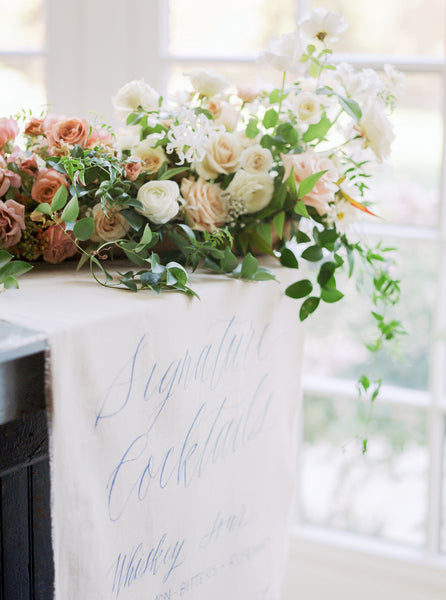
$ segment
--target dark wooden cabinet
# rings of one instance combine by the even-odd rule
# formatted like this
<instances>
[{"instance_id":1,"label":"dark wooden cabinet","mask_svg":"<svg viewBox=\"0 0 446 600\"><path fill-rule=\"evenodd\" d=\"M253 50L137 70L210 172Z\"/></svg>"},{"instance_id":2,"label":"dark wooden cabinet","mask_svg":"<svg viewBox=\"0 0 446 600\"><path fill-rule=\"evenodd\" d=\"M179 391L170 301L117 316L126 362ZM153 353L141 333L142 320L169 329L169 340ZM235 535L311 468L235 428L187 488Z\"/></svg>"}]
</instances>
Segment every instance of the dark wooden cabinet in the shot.
<instances>
[{"instance_id":1,"label":"dark wooden cabinet","mask_svg":"<svg viewBox=\"0 0 446 600\"><path fill-rule=\"evenodd\" d=\"M44 341L27 330L11 326L0 321L0 600L52 600L54 575L51 540L50 495L50 481L48 451L48 435L45 411L44 382Z\"/></svg>"}]
</instances>

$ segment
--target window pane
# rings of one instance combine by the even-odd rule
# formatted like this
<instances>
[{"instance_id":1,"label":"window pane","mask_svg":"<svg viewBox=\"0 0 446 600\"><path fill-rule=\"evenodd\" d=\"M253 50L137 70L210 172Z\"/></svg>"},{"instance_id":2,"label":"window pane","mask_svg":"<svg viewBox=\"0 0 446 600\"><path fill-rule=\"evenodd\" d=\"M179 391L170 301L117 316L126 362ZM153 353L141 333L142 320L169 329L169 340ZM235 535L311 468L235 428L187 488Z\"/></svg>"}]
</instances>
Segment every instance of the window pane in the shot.
<instances>
[{"instance_id":1,"label":"window pane","mask_svg":"<svg viewBox=\"0 0 446 600\"><path fill-rule=\"evenodd\" d=\"M28 110L29 109L36 113L40 113L44 107L47 101L44 80L44 67L43 58L37 57L22 59L16 61L0 62L0 88L2 92L0 95L0 116L13 116L22 109Z\"/></svg>"},{"instance_id":2,"label":"window pane","mask_svg":"<svg viewBox=\"0 0 446 600\"><path fill-rule=\"evenodd\" d=\"M214 5L207 0L169 0L169 28L170 36L168 52L179 55L220 56L255 55L260 51L266 49L269 38L273 35L277 35L294 30L296 21L296 0L283 0L279 3L268 0L226 0L223 5L218 5L218 13L214 9Z\"/></svg>"},{"instance_id":3,"label":"window pane","mask_svg":"<svg viewBox=\"0 0 446 600\"><path fill-rule=\"evenodd\" d=\"M406 74L406 92L391 118L394 124L396 138L392 148L391 167L378 176L374 195L379 201L379 215L392 223L434 227L439 224L439 195L443 137L442 114L442 85L441 76L434 74Z\"/></svg>"},{"instance_id":4,"label":"window pane","mask_svg":"<svg viewBox=\"0 0 446 600\"><path fill-rule=\"evenodd\" d=\"M444 56L444 38L446 15L444 0L430 0L428 4L423 0L411 0L409 4L406 0L376 0L372 2L368 0L312 0L309 5L313 8L322 5L325 9L342 13L349 25L349 29L344 33L335 50L346 52L382 53L391 53L399 55L429 55Z\"/></svg>"},{"instance_id":5,"label":"window pane","mask_svg":"<svg viewBox=\"0 0 446 600\"><path fill-rule=\"evenodd\" d=\"M401 320L408 335L403 337L394 352L382 351L372 357L363 344L376 334L369 311L374 308L355 289L353 283L339 277L339 289L345 292L346 298L334 305L323 305L317 310L315 318L308 318L306 342L305 371L308 375L348 378L356 378L364 372L377 374L383 378L384 383L417 389L427 389L429 372L429 346L432 340L432 319L435 294L437 252L435 243L386 239L385 244L397 247L398 277L401 281L401 300L395 317Z\"/></svg>"},{"instance_id":6,"label":"window pane","mask_svg":"<svg viewBox=\"0 0 446 600\"><path fill-rule=\"evenodd\" d=\"M0 51L42 49L44 42L44 0L0 0L1 29L0 38Z\"/></svg>"},{"instance_id":7,"label":"window pane","mask_svg":"<svg viewBox=\"0 0 446 600\"><path fill-rule=\"evenodd\" d=\"M416 409L376 404L368 424L369 404L312 396L305 399L305 437L301 493L301 500L304 519L310 523L415 546L421 546L425 541L425 525L427 489L428 453L426 442L426 420L422 412ZM362 436L368 438L368 450L364 456L361 452Z\"/></svg>"}]
</instances>

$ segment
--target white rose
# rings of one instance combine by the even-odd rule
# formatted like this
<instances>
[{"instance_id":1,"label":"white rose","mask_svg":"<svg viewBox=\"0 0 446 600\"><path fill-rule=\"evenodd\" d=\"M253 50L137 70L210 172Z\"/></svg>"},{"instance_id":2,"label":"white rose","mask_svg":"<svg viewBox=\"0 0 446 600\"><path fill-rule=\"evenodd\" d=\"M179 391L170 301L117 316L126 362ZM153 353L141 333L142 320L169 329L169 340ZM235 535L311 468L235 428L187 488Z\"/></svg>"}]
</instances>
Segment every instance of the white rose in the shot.
<instances>
[{"instance_id":1,"label":"white rose","mask_svg":"<svg viewBox=\"0 0 446 600\"><path fill-rule=\"evenodd\" d=\"M240 157L242 149L239 138L236 134L226 133L215 134L210 137L206 148L206 154L203 160L195 164L195 168L199 175L207 180L216 178L220 173L227 174L234 172L239 166Z\"/></svg>"},{"instance_id":2,"label":"white rose","mask_svg":"<svg viewBox=\"0 0 446 600\"><path fill-rule=\"evenodd\" d=\"M154 147L158 138L155 134L148 137L132 148L132 155L139 157L143 162L142 166L143 170L152 173L156 173L167 160L164 150L161 146Z\"/></svg>"},{"instance_id":3,"label":"white rose","mask_svg":"<svg viewBox=\"0 0 446 600\"><path fill-rule=\"evenodd\" d=\"M330 45L338 40L338 35L346 30L348 26L342 15L339 14L332 11L327 11L323 8L319 7L313 10L308 18L300 23L300 28L304 36L311 42L316 39Z\"/></svg>"},{"instance_id":4,"label":"white rose","mask_svg":"<svg viewBox=\"0 0 446 600\"><path fill-rule=\"evenodd\" d=\"M121 152L124 150L128 150L139 143L140 137L141 128L137 125L135 126L130 126L123 128L118 128L116 134L114 145L117 150Z\"/></svg>"},{"instance_id":5,"label":"white rose","mask_svg":"<svg viewBox=\"0 0 446 600\"><path fill-rule=\"evenodd\" d=\"M146 111L158 110L160 94L142 80L133 80L122 87L112 99L113 106L115 110L116 117L124 122L132 112L140 108Z\"/></svg>"},{"instance_id":6,"label":"white rose","mask_svg":"<svg viewBox=\"0 0 446 600\"><path fill-rule=\"evenodd\" d=\"M221 125L228 131L235 131L240 114L236 109L227 102L216 99L211 99L207 107L213 116L215 125Z\"/></svg>"},{"instance_id":7,"label":"white rose","mask_svg":"<svg viewBox=\"0 0 446 600\"><path fill-rule=\"evenodd\" d=\"M93 234L90 239L95 242L105 241L106 242L112 242L124 237L129 229L131 227L124 216L119 214L119 209L110 207L107 207L107 213L104 212L100 203L97 203L92 210L92 216L95 222L95 229Z\"/></svg>"},{"instance_id":8,"label":"white rose","mask_svg":"<svg viewBox=\"0 0 446 600\"><path fill-rule=\"evenodd\" d=\"M248 147L243 151L240 157L240 164L243 169L253 174L266 173L270 170L273 164L273 158L269 149L263 148L259 143Z\"/></svg>"},{"instance_id":9,"label":"white rose","mask_svg":"<svg viewBox=\"0 0 446 600\"><path fill-rule=\"evenodd\" d=\"M253 174L241 169L236 174L226 190L229 193L231 200L242 204L244 208L244 212L251 213L257 212L268 205L272 198L274 187L273 181L269 175L265 174Z\"/></svg>"},{"instance_id":10,"label":"white rose","mask_svg":"<svg viewBox=\"0 0 446 600\"><path fill-rule=\"evenodd\" d=\"M135 209L145 216L152 222L156 224L164 224L171 220L179 211L179 205L180 191L177 183L169 180L163 181L154 180L148 182L141 186L137 195L137 200L141 202L142 208Z\"/></svg>"},{"instance_id":11,"label":"white rose","mask_svg":"<svg viewBox=\"0 0 446 600\"><path fill-rule=\"evenodd\" d=\"M365 140L365 146L371 148L375 154L380 163L385 159L389 158L392 144L395 138L393 127L391 123L383 111L382 106L375 102L368 102L363 109L362 117L359 124L363 136Z\"/></svg>"},{"instance_id":12,"label":"white rose","mask_svg":"<svg viewBox=\"0 0 446 600\"><path fill-rule=\"evenodd\" d=\"M294 112L299 119L304 122L310 124L314 124L320 121L322 114L322 108L320 100L317 95L310 92L303 92L297 95L294 105Z\"/></svg>"},{"instance_id":13,"label":"white rose","mask_svg":"<svg viewBox=\"0 0 446 600\"><path fill-rule=\"evenodd\" d=\"M194 91L202 95L210 97L219 93L228 86L227 80L214 72L203 69L189 75L190 80Z\"/></svg>"},{"instance_id":14,"label":"white rose","mask_svg":"<svg viewBox=\"0 0 446 600\"><path fill-rule=\"evenodd\" d=\"M299 74L303 73L306 67L300 60L303 53L303 49L300 38L298 33L283 34L280 38L274 37L270 39L268 50L261 54L259 60L263 63L267 64L280 71L288 71L292 73Z\"/></svg>"}]
</instances>

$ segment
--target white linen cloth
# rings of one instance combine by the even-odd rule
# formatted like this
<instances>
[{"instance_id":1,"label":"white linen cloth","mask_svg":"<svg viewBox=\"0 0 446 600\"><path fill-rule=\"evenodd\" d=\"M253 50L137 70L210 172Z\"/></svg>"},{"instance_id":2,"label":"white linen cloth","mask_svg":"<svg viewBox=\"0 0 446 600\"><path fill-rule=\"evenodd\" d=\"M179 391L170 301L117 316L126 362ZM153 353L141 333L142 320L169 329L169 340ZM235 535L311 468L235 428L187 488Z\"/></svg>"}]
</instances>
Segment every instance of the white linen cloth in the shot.
<instances>
[{"instance_id":1,"label":"white linen cloth","mask_svg":"<svg viewBox=\"0 0 446 600\"><path fill-rule=\"evenodd\" d=\"M1 294L0 318L47 332L49 343L49 406L52 515L56 600L103 600L107 599L278 600L286 561L287 535L294 488L296 412L300 395L302 336L297 304L283 295L288 269L277 269L278 282L244 282L214 275L192 274L192 285L202 299L198 300L179 293L128 292L101 288L85 273L75 273L72 266L34 271L21 278L19 290Z\"/></svg>"}]
</instances>

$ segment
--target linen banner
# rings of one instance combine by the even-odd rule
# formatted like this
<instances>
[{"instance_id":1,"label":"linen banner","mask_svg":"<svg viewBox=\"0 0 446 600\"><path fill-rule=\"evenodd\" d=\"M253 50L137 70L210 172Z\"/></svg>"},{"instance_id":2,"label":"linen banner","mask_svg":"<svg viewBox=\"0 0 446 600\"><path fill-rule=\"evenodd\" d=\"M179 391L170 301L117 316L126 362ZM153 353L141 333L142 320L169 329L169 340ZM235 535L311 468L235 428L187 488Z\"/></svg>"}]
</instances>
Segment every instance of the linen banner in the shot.
<instances>
[{"instance_id":1,"label":"linen banner","mask_svg":"<svg viewBox=\"0 0 446 600\"><path fill-rule=\"evenodd\" d=\"M48 408L50 431L55 600L181 600L279 600L286 559L287 535L294 488L296 411L300 397L302 334L296 303L282 295L288 270L277 269L277 282L242 282L217 276L191 275L199 300L177 293L135 293L101 288L86 276L62 268L23 276L20 290L5 293L0 300L0 318L47 332L49 347Z\"/></svg>"}]
</instances>

